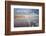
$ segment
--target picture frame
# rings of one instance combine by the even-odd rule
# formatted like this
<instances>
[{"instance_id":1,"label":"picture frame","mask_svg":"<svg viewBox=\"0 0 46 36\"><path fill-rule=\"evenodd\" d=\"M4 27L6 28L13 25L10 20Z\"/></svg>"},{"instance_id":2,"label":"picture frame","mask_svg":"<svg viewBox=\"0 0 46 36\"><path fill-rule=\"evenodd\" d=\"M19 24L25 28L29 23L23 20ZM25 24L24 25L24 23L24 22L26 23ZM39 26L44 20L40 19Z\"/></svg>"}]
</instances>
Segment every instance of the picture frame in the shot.
<instances>
[{"instance_id":1,"label":"picture frame","mask_svg":"<svg viewBox=\"0 0 46 36\"><path fill-rule=\"evenodd\" d=\"M35 34L35 33L44 33L45 32L45 6L44 3L36 3L36 2L5 1L5 35L18 35L18 34ZM27 24L27 22L29 20L28 24L30 24L30 25L24 25ZM24 23L25 19L26 19L26 22ZM33 16L36 15L37 17ZM35 21L36 20L36 23L34 23ZM22 16L22 14L25 14ZM31 22L31 23L29 23L29 22ZM34 17L35 17L35 20ZM28 14L28 13L30 13ZM33 13L35 13L33 14ZM19 15L21 15L19 16ZM33 17L33 19L32 18ZM18 19L20 19L18 20ZM22 22L23 21L23 23ZM39 21L37 22L37 21ZM21 24L23 24L21 25ZM31 24L33 24L31 25ZM29 14L30 14L30 15ZM26 15L26 16L25 15ZM23 16L24 16L24 17ZM15 18L15 19L14 19ZM23 19L22 19L23 18ZM30 19L29 19L30 18ZM27 19L28 19L28 20ZM32 20L31 20L32 19ZM33 19L34 19L34 20ZM37 19L37 20L36 19ZM21 22L20 22L21 21ZM18 25L17 25L18 24ZM19 24L20 24L20 25ZM35 24L35 25L34 25Z\"/></svg>"}]
</instances>

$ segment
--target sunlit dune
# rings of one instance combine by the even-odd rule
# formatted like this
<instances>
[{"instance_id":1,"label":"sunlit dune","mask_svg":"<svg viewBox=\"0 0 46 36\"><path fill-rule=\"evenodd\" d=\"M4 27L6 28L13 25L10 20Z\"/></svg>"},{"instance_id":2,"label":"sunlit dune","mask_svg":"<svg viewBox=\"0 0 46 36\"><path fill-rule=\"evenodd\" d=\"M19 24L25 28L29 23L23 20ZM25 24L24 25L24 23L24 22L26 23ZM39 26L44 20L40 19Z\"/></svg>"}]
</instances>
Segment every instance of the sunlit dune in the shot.
<instances>
[{"instance_id":1,"label":"sunlit dune","mask_svg":"<svg viewBox=\"0 0 46 36\"><path fill-rule=\"evenodd\" d=\"M15 16L15 18L31 18L31 16L29 15L26 15L22 16Z\"/></svg>"},{"instance_id":2,"label":"sunlit dune","mask_svg":"<svg viewBox=\"0 0 46 36\"><path fill-rule=\"evenodd\" d=\"M15 18L25 18L25 16L15 16Z\"/></svg>"}]
</instances>

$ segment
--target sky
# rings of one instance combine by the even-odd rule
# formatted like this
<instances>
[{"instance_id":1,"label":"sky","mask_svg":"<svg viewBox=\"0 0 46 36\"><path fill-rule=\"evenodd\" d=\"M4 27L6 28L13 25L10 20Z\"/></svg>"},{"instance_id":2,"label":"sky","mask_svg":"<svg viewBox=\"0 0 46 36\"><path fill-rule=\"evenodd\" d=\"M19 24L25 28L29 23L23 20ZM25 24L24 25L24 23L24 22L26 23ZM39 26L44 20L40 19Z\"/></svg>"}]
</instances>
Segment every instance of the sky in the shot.
<instances>
[{"instance_id":1,"label":"sky","mask_svg":"<svg viewBox=\"0 0 46 36\"><path fill-rule=\"evenodd\" d=\"M38 15L39 15L39 9L33 9L21 8L14 8L14 14L29 14L34 13Z\"/></svg>"}]
</instances>

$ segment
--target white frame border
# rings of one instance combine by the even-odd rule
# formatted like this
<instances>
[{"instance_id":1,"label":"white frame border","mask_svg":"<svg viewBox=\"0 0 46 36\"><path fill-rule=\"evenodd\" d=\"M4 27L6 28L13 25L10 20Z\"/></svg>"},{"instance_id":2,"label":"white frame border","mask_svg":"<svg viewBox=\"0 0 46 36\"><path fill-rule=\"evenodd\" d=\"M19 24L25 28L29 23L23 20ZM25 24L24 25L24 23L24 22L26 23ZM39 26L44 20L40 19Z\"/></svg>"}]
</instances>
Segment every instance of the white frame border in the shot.
<instances>
[{"instance_id":1,"label":"white frame border","mask_svg":"<svg viewBox=\"0 0 46 36\"><path fill-rule=\"evenodd\" d=\"M11 5L11 28L10 26L11 29L9 30L14 31L23 31L34 30L42 30L42 25L41 27L42 23L42 7L40 6L28 6L16 5ZM14 8L24 8L35 9L39 9L39 27L20 27L16 28L18 27L14 28Z\"/></svg>"}]
</instances>

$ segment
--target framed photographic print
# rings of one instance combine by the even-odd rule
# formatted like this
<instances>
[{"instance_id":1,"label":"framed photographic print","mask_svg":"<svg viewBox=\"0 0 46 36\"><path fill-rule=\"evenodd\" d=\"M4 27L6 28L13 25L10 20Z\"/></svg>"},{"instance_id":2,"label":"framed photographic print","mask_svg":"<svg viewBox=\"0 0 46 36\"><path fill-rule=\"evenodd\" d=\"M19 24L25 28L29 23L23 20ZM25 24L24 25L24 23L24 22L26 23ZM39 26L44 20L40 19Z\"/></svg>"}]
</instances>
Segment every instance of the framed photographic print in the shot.
<instances>
[{"instance_id":1,"label":"framed photographic print","mask_svg":"<svg viewBox=\"0 0 46 36\"><path fill-rule=\"evenodd\" d=\"M44 33L45 31L45 10L44 3L40 3L30 2L25 2L13 1L5 1L5 34L8 35L13 35L17 34L15 35L20 34L27 34L40 33Z\"/></svg>"}]
</instances>

